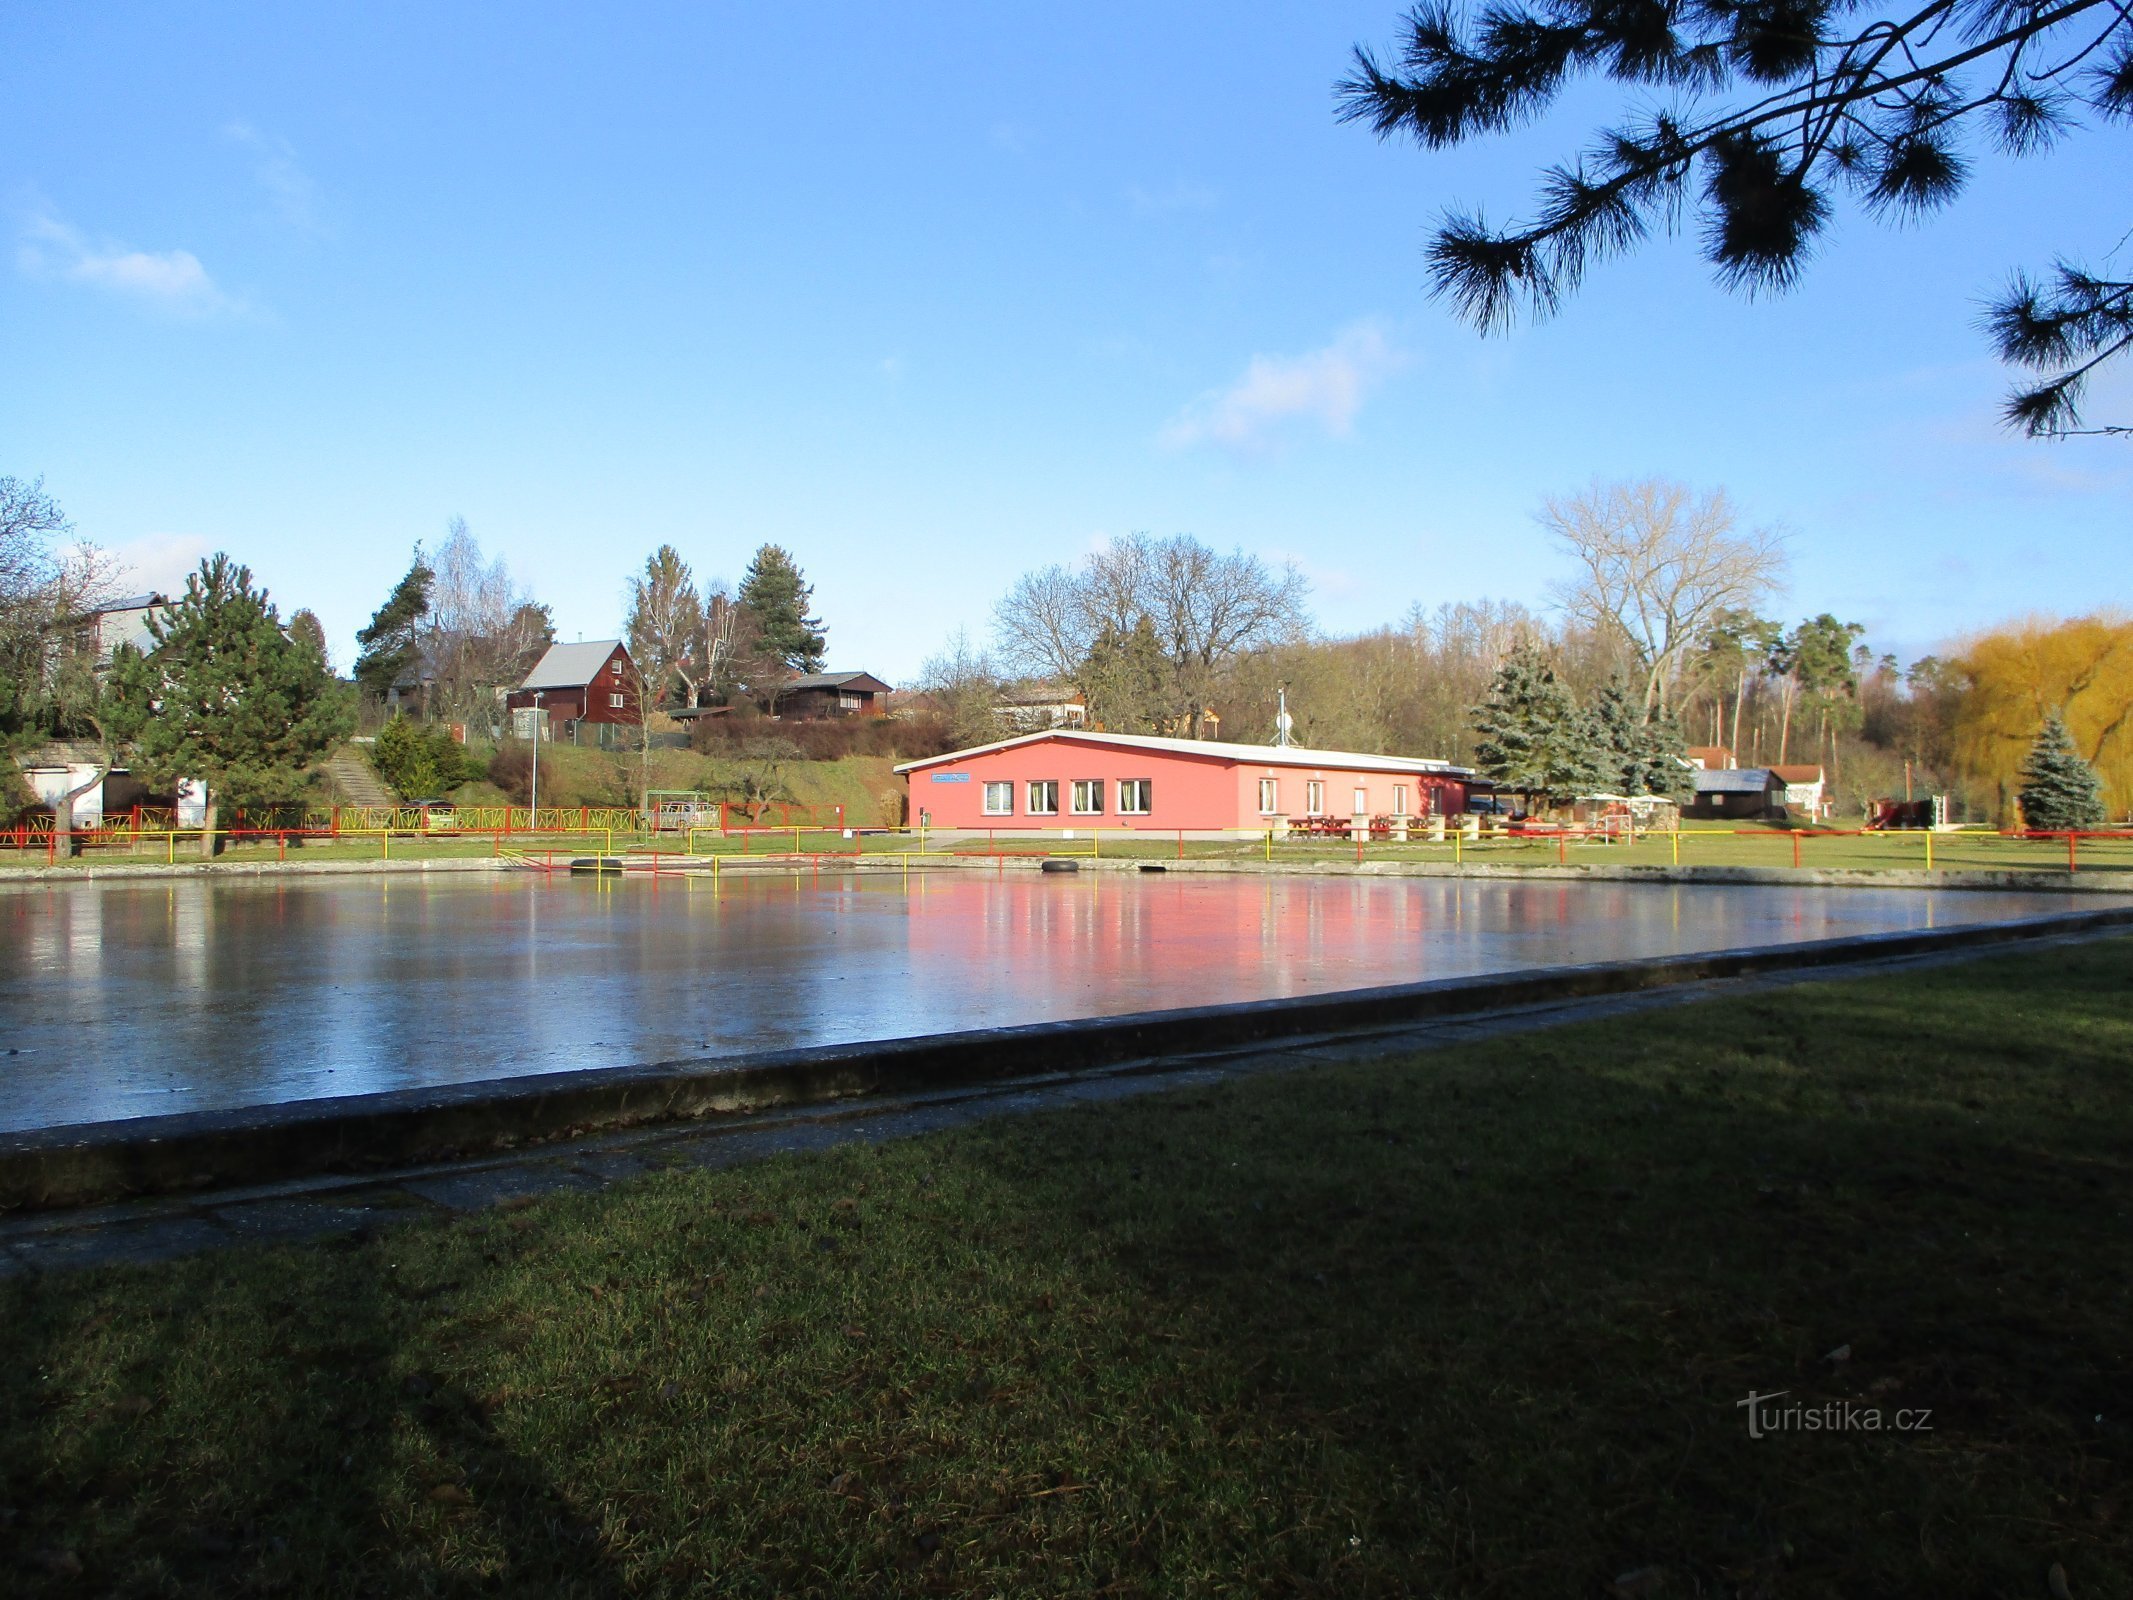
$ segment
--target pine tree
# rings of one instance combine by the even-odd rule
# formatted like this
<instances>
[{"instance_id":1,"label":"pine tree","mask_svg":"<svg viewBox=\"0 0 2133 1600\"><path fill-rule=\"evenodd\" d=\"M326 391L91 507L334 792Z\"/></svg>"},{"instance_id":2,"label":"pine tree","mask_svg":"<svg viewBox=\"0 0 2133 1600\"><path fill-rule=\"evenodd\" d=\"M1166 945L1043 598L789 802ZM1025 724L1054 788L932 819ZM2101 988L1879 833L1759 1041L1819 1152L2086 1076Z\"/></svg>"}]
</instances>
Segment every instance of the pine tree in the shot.
<instances>
[{"instance_id":1,"label":"pine tree","mask_svg":"<svg viewBox=\"0 0 2133 1600\"><path fill-rule=\"evenodd\" d=\"M356 634L360 650L352 674L364 694L382 701L405 673L418 664L421 650L419 630L430 609L430 593L436 576L417 545L408 570L366 627Z\"/></svg>"},{"instance_id":2,"label":"pine tree","mask_svg":"<svg viewBox=\"0 0 2133 1600\"><path fill-rule=\"evenodd\" d=\"M394 716L380 730L371 751L372 762L381 777L403 801L440 796L467 781L475 772L463 748L453 737L449 728L440 722L420 725L405 716Z\"/></svg>"},{"instance_id":3,"label":"pine tree","mask_svg":"<svg viewBox=\"0 0 2133 1600\"><path fill-rule=\"evenodd\" d=\"M737 605L752 618L761 648L799 674L821 671L827 643L819 619L807 614L813 591L789 553L777 545L765 545L757 551L737 591Z\"/></svg>"},{"instance_id":4,"label":"pine tree","mask_svg":"<svg viewBox=\"0 0 2133 1600\"><path fill-rule=\"evenodd\" d=\"M2058 710L2048 715L2021 769L2022 786L2018 794L2026 828L2045 831L2076 831L2100 827L2107 818L2100 780L2092 765L2081 756Z\"/></svg>"},{"instance_id":5,"label":"pine tree","mask_svg":"<svg viewBox=\"0 0 2133 1600\"><path fill-rule=\"evenodd\" d=\"M1095 637L1081 671L1079 685L1085 696L1089 716L1099 726L1113 733L1154 734L1163 732L1166 725L1178 719L1179 710L1169 689L1168 663L1150 617L1142 615L1130 630L1107 625Z\"/></svg>"},{"instance_id":6,"label":"pine tree","mask_svg":"<svg viewBox=\"0 0 2133 1600\"><path fill-rule=\"evenodd\" d=\"M323 625L314 611L303 607L291 615L287 630L290 639L312 650L330 666L329 648Z\"/></svg>"},{"instance_id":7,"label":"pine tree","mask_svg":"<svg viewBox=\"0 0 2133 1600\"><path fill-rule=\"evenodd\" d=\"M1566 799L1598 789L1606 778L1606 759L1592 721L1536 648L1523 644L1509 652L1493 679L1488 700L1471 712L1477 735L1477 768L1501 788L1544 801Z\"/></svg>"},{"instance_id":8,"label":"pine tree","mask_svg":"<svg viewBox=\"0 0 2133 1600\"><path fill-rule=\"evenodd\" d=\"M207 786L201 853L213 855L217 807L222 799L281 799L300 785L303 769L352 730L350 698L314 652L286 637L265 591L252 588L250 570L217 553L188 578L185 593L165 611L150 613L147 624L156 645L147 655L123 646L114 661L111 683L116 725L133 739L135 767L153 784L192 779Z\"/></svg>"}]
</instances>

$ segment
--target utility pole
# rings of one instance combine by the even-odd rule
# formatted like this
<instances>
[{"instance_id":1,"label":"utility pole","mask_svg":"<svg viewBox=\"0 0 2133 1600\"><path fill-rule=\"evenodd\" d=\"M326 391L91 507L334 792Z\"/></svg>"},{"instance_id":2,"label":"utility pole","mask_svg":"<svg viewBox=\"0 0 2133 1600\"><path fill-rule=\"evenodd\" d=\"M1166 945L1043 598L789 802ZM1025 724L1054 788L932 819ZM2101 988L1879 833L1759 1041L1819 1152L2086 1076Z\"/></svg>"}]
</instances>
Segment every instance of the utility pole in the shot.
<instances>
[{"instance_id":1,"label":"utility pole","mask_svg":"<svg viewBox=\"0 0 2133 1600\"><path fill-rule=\"evenodd\" d=\"M538 747L540 731L541 698L544 691L536 690L533 694L533 717L531 721L531 752L530 815L529 822L532 829L538 832Z\"/></svg>"},{"instance_id":2,"label":"utility pole","mask_svg":"<svg viewBox=\"0 0 2133 1600\"><path fill-rule=\"evenodd\" d=\"M1291 735L1293 727L1293 719L1288 712L1286 702L1286 685L1282 684L1278 691L1278 707L1275 730L1276 734L1274 743L1277 747L1286 748L1291 745Z\"/></svg>"}]
</instances>

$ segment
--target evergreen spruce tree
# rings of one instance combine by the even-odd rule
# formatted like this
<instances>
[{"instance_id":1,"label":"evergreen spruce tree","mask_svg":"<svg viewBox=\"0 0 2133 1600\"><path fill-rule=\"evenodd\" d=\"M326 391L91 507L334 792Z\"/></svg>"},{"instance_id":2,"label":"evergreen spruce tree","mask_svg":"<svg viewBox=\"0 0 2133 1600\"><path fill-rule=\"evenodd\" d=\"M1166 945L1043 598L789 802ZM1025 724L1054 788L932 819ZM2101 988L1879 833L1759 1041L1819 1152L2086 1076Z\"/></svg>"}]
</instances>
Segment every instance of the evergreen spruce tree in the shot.
<instances>
[{"instance_id":1,"label":"evergreen spruce tree","mask_svg":"<svg viewBox=\"0 0 2133 1600\"><path fill-rule=\"evenodd\" d=\"M359 653L352 672L357 685L367 695L382 702L403 675L420 662L419 628L430 611L430 595L435 575L417 545L408 570L366 627L357 633Z\"/></svg>"},{"instance_id":2,"label":"evergreen spruce tree","mask_svg":"<svg viewBox=\"0 0 2133 1600\"><path fill-rule=\"evenodd\" d=\"M775 545L764 545L756 553L737 591L737 603L753 622L762 648L797 673L812 673L821 670L827 643L819 619L807 614L813 591L789 553Z\"/></svg>"},{"instance_id":3,"label":"evergreen spruce tree","mask_svg":"<svg viewBox=\"0 0 2133 1600\"><path fill-rule=\"evenodd\" d=\"M353 729L351 698L314 651L287 638L265 591L252 588L250 572L218 552L188 578L185 593L166 610L149 614L147 625L156 644L148 654L123 646L114 661L110 688L117 728L133 739L135 768L154 784L190 779L206 784L202 854L212 855L220 800L284 798L300 786L303 770Z\"/></svg>"},{"instance_id":4,"label":"evergreen spruce tree","mask_svg":"<svg viewBox=\"0 0 2133 1600\"><path fill-rule=\"evenodd\" d=\"M1113 733L1154 734L1163 732L1166 725L1178 719L1181 710L1170 691L1168 665L1151 619L1143 614L1129 631L1107 624L1093 640L1079 677L1091 720Z\"/></svg>"},{"instance_id":5,"label":"evergreen spruce tree","mask_svg":"<svg viewBox=\"0 0 2133 1600\"><path fill-rule=\"evenodd\" d=\"M1649 795L1686 803L1693 795L1692 769L1685 762L1685 741L1678 717L1670 707L1656 707L1643 725L1637 765L1624 775L1633 781L1625 790L1632 796Z\"/></svg>"},{"instance_id":6,"label":"evergreen spruce tree","mask_svg":"<svg viewBox=\"0 0 2133 1600\"><path fill-rule=\"evenodd\" d=\"M1653 796L1680 800L1688 790L1688 775L1679 758L1684 747L1678 720L1670 710L1655 707L1648 717L1621 677L1615 676L1600 688L1588 710L1601 791L1630 797Z\"/></svg>"},{"instance_id":7,"label":"evergreen spruce tree","mask_svg":"<svg viewBox=\"0 0 2133 1600\"><path fill-rule=\"evenodd\" d=\"M2020 771L2022 785L2019 795L2024 823L2028 829L2051 831L2085 830L2101 826L2107 817L2100 782L2094 768L2080 754L2059 712L2049 714Z\"/></svg>"},{"instance_id":8,"label":"evergreen spruce tree","mask_svg":"<svg viewBox=\"0 0 2133 1600\"><path fill-rule=\"evenodd\" d=\"M1614 676L1601 686L1588 709L1600 781L1596 787L1601 791L1629 796L1638 794L1644 767L1647 739L1641 707L1633 701L1621 677Z\"/></svg>"},{"instance_id":9,"label":"evergreen spruce tree","mask_svg":"<svg viewBox=\"0 0 2133 1600\"><path fill-rule=\"evenodd\" d=\"M1521 644L1509 653L1495 675L1487 701L1471 712L1477 735L1477 768L1501 788L1544 801L1567 799L1600 788L1606 776L1606 760L1591 717L1578 707L1573 696L1535 646Z\"/></svg>"}]
</instances>

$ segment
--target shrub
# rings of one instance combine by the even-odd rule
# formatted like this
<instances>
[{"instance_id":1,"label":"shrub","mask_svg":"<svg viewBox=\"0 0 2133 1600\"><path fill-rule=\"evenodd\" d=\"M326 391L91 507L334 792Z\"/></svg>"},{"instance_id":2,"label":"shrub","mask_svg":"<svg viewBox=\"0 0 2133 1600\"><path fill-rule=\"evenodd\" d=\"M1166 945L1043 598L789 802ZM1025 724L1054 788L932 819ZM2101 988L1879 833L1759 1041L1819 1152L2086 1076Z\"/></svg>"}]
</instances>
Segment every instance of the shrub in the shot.
<instances>
[{"instance_id":1,"label":"shrub","mask_svg":"<svg viewBox=\"0 0 2133 1600\"><path fill-rule=\"evenodd\" d=\"M832 761L856 755L914 759L940 754L958 746L947 719L935 713L911 717L874 717L813 721L774 721L743 712L728 716L696 718L691 734L691 747L701 754L730 759L741 745L763 738L771 729L806 761Z\"/></svg>"},{"instance_id":2,"label":"shrub","mask_svg":"<svg viewBox=\"0 0 2133 1600\"><path fill-rule=\"evenodd\" d=\"M38 808L41 804L12 759L0 758L0 823L13 823L26 814Z\"/></svg>"},{"instance_id":3,"label":"shrub","mask_svg":"<svg viewBox=\"0 0 2133 1600\"><path fill-rule=\"evenodd\" d=\"M497 747L487 766L487 778L515 804L528 804L531 797L532 756L530 744L517 740L508 740Z\"/></svg>"},{"instance_id":4,"label":"shrub","mask_svg":"<svg viewBox=\"0 0 2133 1600\"><path fill-rule=\"evenodd\" d=\"M403 716L389 721L377 734L372 750L372 761L381 778L403 801L438 796L477 775L478 770L447 728L440 724L420 725Z\"/></svg>"}]
</instances>

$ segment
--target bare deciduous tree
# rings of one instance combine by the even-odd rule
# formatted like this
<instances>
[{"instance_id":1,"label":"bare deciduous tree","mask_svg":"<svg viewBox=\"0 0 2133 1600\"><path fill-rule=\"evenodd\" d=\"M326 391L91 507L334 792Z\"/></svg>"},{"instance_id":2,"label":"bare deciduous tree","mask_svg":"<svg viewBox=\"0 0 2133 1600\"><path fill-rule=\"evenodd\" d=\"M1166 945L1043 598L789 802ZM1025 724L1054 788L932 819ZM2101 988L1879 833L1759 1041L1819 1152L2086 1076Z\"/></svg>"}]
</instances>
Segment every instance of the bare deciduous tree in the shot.
<instances>
[{"instance_id":1,"label":"bare deciduous tree","mask_svg":"<svg viewBox=\"0 0 2133 1600\"><path fill-rule=\"evenodd\" d=\"M11 476L0 476L0 604L9 603L18 595L42 582L49 575L50 543L54 536L67 532L72 527L58 503L44 490L42 478L27 481Z\"/></svg>"},{"instance_id":2,"label":"bare deciduous tree","mask_svg":"<svg viewBox=\"0 0 2133 1600\"><path fill-rule=\"evenodd\" d=\"M712 694L723 696L731 691L739 613L739 607L722 579L715 579L705 585L701 606L703 621L703 636L700 655L703 664L700 685Z\"/></svg>"},{"instance_id":3,"label":"bare deciduous tree","mask_svg":"<svg viewBox=\"0 0 2133 1600\"><path fill-rule=\"evenodd\" d=\"M805 675L765 631L755 613L736 601L726 608L720 622L730 630L725 670L732 690L745 695L764 716L776 717L780 702L792 683Z\"/></svg>"},{"instance_id":4,"label":"bare deciduous tree","mask_svg":"<svg viewBox=\"0 0 2133 1600\"><path fill-rule=\"evenodd\" d=\"M950 735L962 746L974 746L997 740L1008 731L1000 708L1003 686L1001 670L990 654L972 643L966 631L959 629L939 652L923 662L917 687L935 700L948 723Z\"/></svg>"},{"instance_id":5,"label":"bare deciduous tree","mask_svg":"<svg viewBox=\"0 0 2133 1600\"><path fill-rule=\"evenodd\" d=\"M1536 518L1577 562L1576 576L1556 587L1557 598L1569 615L1592 628L1618 634L1635 655L1646 716L1668 705L1686 653L1726 610L1750 610L1780 586L1787 562L1783 536L1772 529L1739 530L1735 511L1722 490L1698 496L1682 484L1661 478L1622 484L1596 484L1573 496L1547 499Z\"/></svg>"},{"instance_id":6,"label":"bare deciduous tree","mask_svg":"<svg viewBox=\"0 0 2133 1600\"><path fill-rule=\"evenodd\" d=\"M1090 556L1077 570L1059 565L1023 576L996 607L995 626L1005 663L1013 670L1069 682L1086 691L1092 656L1100 640L1129 638L1146 622L1160 642L1167 668L1173 720L1192 737L1200 732L1208 695L1224 668L1245 651L1303 637L1306 582L1292 566L1272 571L1261 559L1240 550L1223 555L1188 535L1159 539L1141 532L1121 539Z\"/></svg>"},{"instance_id":7,"label":"bare deciduous tree","mask_svg":"<svg viewBox=\"0 0 2133 1600\"><path fill-rule=\"evenodd\" d=\"M436 684L431 712L455 719L488 721L496 714L496 690L514 684L526 669L521 665L530 632L536 632L546 613L516 587L502 558L489 562L463 517L454 516L432 563L435 575L423 631L424 661Z\"/></svg>"},{"instance_id":8,"label":"bare deciduous tree","mask_svg":"<svg viewBox=\"0 0 2133 1600\"><path fill-rule=\"evenodd\" d=\"M43 488L43 479L26 480L0 475L0 733L25 725L35 713L45 671L49 630L55 618L55 588L60 568L51 548L54 539L72 527L60 506Z\"/></svg>"},{"instance_id":9,"label":"bare deciduous tree","mask_svg":"<svg viewBox=\"0 0 2133 1600\"><path fill-rule=\"evenodd\" d=\"M1061 564L1020 576L995 608L995 630L1006 666L1013 672L1036 678L1076 681L1099 629L1087 615L1086 597L1079 576Z\"/></svg>"},{"instance_id":10,"label":"bare deciduous tree","mask_svg":"<svg viewBox=\"0 0 2133 1600\"><path fill-rule=\"evenodd\" d=\"M92 742L98 757L89 777L52 798L58 852L73 855L74 813L79 799L102 786L116 763L116 744L106 707L101 637L84 619L117 596L122 570L108 553L84 541L57 558L42 595L51 647L45 653L44 694L53 731Z\"/></svg>"}]
</instances>

